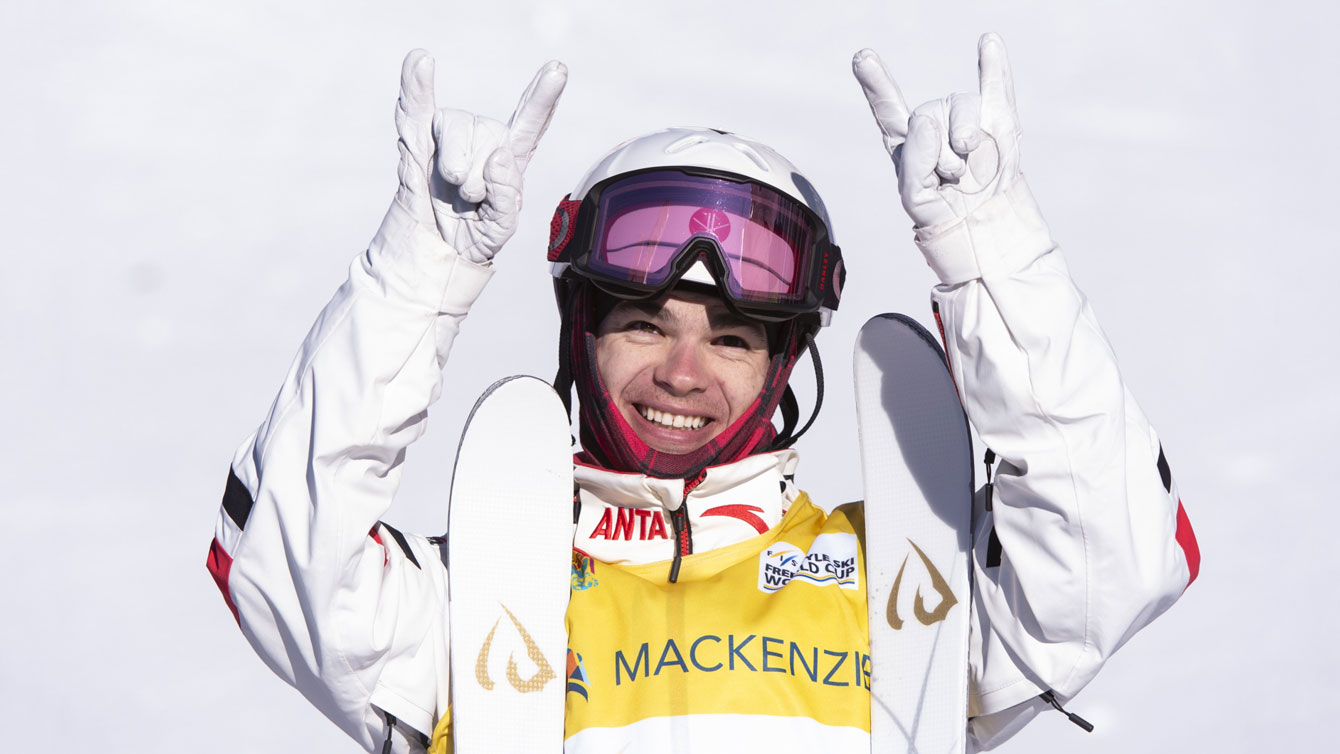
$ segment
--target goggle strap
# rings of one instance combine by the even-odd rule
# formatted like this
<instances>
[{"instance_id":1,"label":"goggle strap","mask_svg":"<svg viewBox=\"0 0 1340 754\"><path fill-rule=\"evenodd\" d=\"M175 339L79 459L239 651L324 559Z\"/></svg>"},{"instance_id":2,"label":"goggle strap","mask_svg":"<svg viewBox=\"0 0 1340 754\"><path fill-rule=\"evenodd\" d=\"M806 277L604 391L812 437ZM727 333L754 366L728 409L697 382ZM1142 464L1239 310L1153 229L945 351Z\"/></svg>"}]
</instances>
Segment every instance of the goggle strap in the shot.
<instances>
[{"instance_id":1,"label":"goggle strap","mask_svg":"<svg viewBox=\"0 0 1340 754\"><path fill-rule=\"evenodd\" d=\"M825 247L815 252L821 255L821 272L819 284L821 288L820 300L822 305L832 310L836 310L840 301L842 288L845 283L846 272L841 255L840 248L828 242Z\"/></svg>"},{"instance_id":2,"label":"goggle strap","mask_svg":"<svg viewBox=\"0 0 1340 754\"><path fill-rule=\"evenodd\" d=\"M578 215L582 202L572 201L568 194L559 203L551 220L550 234L547 258L549 262L558 262L576 233Z\"/></svg>"}]
</instances>

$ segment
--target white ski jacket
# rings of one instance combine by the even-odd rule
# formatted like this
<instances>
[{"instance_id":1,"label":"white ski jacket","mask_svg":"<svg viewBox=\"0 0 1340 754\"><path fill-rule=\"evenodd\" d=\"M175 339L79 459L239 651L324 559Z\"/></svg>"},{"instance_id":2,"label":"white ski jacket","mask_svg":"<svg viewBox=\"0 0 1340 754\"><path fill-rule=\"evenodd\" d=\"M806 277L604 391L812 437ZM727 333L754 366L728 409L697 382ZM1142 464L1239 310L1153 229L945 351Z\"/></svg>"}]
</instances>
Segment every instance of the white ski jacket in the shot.
<instances>
[{"instance_id":1,"label":"white ski jacket","mask_svg":"<svg viewBox=\"0 0 1340 754\"><path fill-rule=\"evenodd\" d=\"M1076 695L1120 646L1173 603L1196 575L1199 557L1158 437L1122 381L1113 353L1022 182L960 222L919 232L918 241L942 281L932 295L953 374L973 426L998 459L990 508L979 490L972 629L969 731L978 748L993 748L1048 705L1038 697L1050 689L1061 703ZM394 231L394 209L370 249L354 261L347 281L318 316L261 427L243 443L233 460L207 564L243 632L266 664L370 752L379 750L389 734L395 751L419 751L448 705L448 630L446 619L446 574L438 540L399 532L379 520L392 504L407 446L422 434L428 406L441 394L443 365L462 321L493 271ZM696 551L744 540L777 523L796 491L789 483L798 458L789 450L715 468L689 498ZM650 562L670 557L670 543L655 536L596 542L602 505L660 508L682 483L578 468L584 503L577 544L602 561ZM757 521L702 512L742 502L759 510Z\"/></svg>"}]
</instances>

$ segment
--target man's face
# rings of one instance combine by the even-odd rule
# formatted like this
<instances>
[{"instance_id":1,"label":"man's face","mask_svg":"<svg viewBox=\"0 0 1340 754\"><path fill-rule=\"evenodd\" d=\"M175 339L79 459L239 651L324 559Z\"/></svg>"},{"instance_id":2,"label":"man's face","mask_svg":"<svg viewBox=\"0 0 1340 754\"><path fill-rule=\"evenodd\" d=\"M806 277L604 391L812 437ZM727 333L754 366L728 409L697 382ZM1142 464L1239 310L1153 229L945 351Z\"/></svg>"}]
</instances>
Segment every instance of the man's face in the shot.
<instances>
[{"instance_id":1,"label":"man's face","mask_svg":"<svg viewBox=\"0 0 1340 754\"><path fill-rule=\"evenodd\" d=\"M737 316L716 296L674 290L667 298L651 301L618 303L600 323L595 350L598 371L618 410L643 442L657 451L683 455L703 446L740 418L761 392L770 362L766 332L762 324Z\"/></svg>"}]
</instances>

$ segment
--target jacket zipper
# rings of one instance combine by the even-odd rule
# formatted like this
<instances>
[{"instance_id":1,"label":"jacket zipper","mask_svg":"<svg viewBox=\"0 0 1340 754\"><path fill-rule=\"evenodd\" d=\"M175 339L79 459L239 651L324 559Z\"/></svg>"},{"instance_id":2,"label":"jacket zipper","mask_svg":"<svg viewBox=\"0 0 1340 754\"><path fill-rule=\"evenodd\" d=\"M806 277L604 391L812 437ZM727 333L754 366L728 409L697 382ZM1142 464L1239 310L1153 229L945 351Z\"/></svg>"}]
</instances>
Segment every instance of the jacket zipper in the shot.
<instances>
[{"instance_id":1,"label":"jacket zipper","mask_svg":"<svg viewBox=\"0 0 1340 754\"><path fill-rule=\"evenodd\" d=\"M992 470L996 457L992 450L988 448L984 456L983 462L985 466L986 476L986 482L984 488L984 509L989 512L993 510L993 493Z\"/></svg>"},{"instance_id":2,"label":"jacket zipper","mask_svg":"<svg viewBox=\"0 0 1340 754\"><path fill-rule=\"evenodd\" d=\"M1093 725L1079 715L1067 712L1057 700L1053 691L1049 689L1041 694L1040 698L1060 712L1066 715L1070 721L1084 730L1091 733L1094 729Z\"/></svg>"},{"instance_id":3,"label":"jacket zipper","mask_svg":"<svg viewBox=\"0 0 1340 754\"><path fill-rule=\"evenodd\" d=\"M682 557L693 553L691 527L687 513L687 499L691 491L702 482L706 475L705 469L691 480L686 480L680 506L670 514L672 530L674 534L675 548L668 579L669 583L677 583L678 577L682 562Z\"/></svg>"}]
</instances>

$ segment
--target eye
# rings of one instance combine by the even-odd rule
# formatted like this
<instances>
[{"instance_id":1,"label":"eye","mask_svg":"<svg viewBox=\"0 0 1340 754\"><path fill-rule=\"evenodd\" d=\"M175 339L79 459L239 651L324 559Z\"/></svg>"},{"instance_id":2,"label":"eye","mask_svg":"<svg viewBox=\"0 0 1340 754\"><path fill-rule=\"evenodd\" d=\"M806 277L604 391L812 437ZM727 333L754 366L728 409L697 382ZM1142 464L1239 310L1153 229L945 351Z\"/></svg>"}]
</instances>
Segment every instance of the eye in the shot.
<instances>
[{"instance_id":1,"label":"eye","mask_svg":"<svg viewBox=\"0 0 1340 754\"><path fill-rule=\"evenodd\" d=\"M638 332L652 334L660 334L661 330L655 325L645 320L632 320L623 326L623 330L627 332Z\"/></svg>"},{"instance_id":2,"label":"eye","mask_svg":"<svg viewBox=\"0 0 1340 754\"><path fill-rule=\"evenodd\" d=\"M746 349L751 349L751 344L742 337L735 335L725 335L717 338L713 341L717 345L732 348Z\"/></svg>"}]
</instances>

